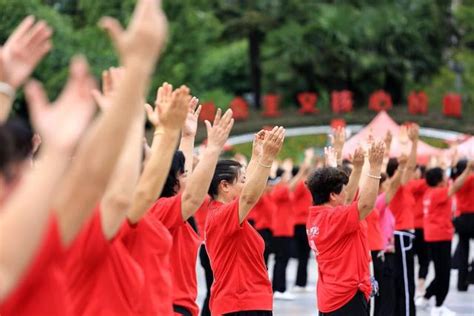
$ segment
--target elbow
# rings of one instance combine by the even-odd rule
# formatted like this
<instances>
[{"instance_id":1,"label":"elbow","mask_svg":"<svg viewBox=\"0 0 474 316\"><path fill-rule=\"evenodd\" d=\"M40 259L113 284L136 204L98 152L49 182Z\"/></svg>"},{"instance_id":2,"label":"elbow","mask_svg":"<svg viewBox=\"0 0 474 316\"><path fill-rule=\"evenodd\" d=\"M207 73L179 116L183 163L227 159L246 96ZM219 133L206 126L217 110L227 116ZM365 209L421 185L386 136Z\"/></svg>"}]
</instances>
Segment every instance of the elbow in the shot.
<instances>
[{"instance_id":1,"label":"elbow","mask_svg":"<svg viewBox=\"0 0 474 316\"><path fill-rule=\"evenodd\" d=\"M193 215L199 208L203 202L205 198L205 195L201 198L189 193L185 192L184 192L182 196L182 208L183 216L186 219Z\"/></svg>"},{"instance_id":2,"label":"elbow","mask_svg":"<svg viewBox=\"0 0 474 316\"><path fill-rule=\"evenodd\" d=\"M363 202L365 201L363 201L359 201L358 205L358 209L360 214L365 214L364 218L374 207L375 205L374 201L373 203Z\"/></svg>"},{"instance_id":3,"label":"elbow","mask_svg":"<svg viewBox=\"0 0 474 316\"><path fill-rule=\"evenodd\" d=\"M153 203L155 202L158 197L156 196L152 196L149 191L139 189L135 192L134 201L139 201L140 205L144 205L146 209L150 208Z\"/></svg>"},{"instance_id":4,"label":"elbow","mask_svg":"<svg viewBox=\"0 0 474 316\"><path fill-rule=\"evenodd\" d=\"M104 206L119 213L126 213L131 206L131 197L125 194L117 194L106 198L104 202Z\"/></svg>"}]
</instances>

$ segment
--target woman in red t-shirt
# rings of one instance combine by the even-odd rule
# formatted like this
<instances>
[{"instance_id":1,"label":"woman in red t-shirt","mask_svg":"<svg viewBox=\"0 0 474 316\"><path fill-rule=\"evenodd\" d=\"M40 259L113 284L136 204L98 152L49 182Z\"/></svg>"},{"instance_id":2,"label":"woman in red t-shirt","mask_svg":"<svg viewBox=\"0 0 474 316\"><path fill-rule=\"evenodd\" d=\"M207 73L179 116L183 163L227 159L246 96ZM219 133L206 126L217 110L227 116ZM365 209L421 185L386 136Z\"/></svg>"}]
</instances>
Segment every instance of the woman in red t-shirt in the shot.
<instances>
[{"instance_id":1,"label":"woman in red t-shirt","mask_svg":"<svg viewBox=\"0 0 474 316\"><path fill-rule=\"evenodd\" d=\"M264 248L264 243L261 237L246 219L248 214L263 193L272 163L282 146L285 132L282 127L276 127L271 131L260 131L255 138L252 156L246 174L239 162L228 160L219 161L216 167L209 191L212 198L206 225L206 248L209 255L214 276L214 281L211 291L210 307L212 315L272 315L272 304L273 298L271 285L263 258Z\"/></svg>"},{"instance_id":2,"label":"woman in red t-shirt","mask_svg":"<svg viewBox=\"0 0 474 316\"><path fill-rule=\"evenodd\" d=\"M461 189L474 164L471 162L465 170L454 182L452 186L448 187L445 175L444 170L438 167L431 169L426 172L426 181L429 187L425 194L423 203L424 207L424 237L428 245L435 269L435 277L426 290L424 296L419 298L416 302L418 306L428 305L428 301L432 296L436 296L436 305L432 310L432 314L446 314L453 315L455 314L443 305L445 299L449 291L449 287L451 264L451 243L454 232L454 228L452 222L453 215L452 204L452 196Z\"/></svg>"}]
</instances>

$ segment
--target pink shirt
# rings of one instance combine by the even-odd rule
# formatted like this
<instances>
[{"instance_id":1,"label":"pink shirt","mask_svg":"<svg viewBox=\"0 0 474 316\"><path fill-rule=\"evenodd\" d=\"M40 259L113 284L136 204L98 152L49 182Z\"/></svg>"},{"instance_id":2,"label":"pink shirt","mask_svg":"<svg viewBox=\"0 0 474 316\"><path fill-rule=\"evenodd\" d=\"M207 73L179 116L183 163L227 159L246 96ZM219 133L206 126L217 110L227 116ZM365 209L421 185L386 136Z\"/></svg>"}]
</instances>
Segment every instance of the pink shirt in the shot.
<instances>
[{"instance_id":1,"label":"pink shirt","mask_svg":"<svg viewBox=\"0 0 474 316\"><path fill-rule=\"evenodd\" d=\"M383 193L378 196L376 200L375 207L379 210L380 214L379 218L381 231L383 239L384 246L384 250L391 252L394 250L394 240L395 222L395 218L388 206L386 202L386 195L387 194Z\"/></svg>"}]
</instances>

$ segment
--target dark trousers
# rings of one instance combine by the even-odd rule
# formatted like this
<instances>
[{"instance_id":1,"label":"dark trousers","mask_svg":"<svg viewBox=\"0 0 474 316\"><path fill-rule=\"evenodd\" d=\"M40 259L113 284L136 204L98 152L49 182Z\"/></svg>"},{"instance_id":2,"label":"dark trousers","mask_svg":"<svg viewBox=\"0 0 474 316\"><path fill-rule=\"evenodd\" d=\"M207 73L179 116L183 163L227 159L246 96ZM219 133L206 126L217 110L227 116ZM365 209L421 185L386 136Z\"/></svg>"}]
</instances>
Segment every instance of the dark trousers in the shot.
<instances>
[{"instance_id":1,"label":"dark trousers","mask_svg":"<svg viewBox=\"0 0 474 316\"><path fill-rule=\"evenodd\" d=\"M296 242L298 264L296 280L296 286L306 287L307 283L308 271L308 262L310 254L310 248L308 242L308 238L306 232L306 228L305 224L300 224L295 226L294 235L294 239Z\"/></svg>"},{"instance_id":2,"label":"dark trousers","mask_svg":"<svg viewBox=\"0 0 474 316\"><path fill-rule=\"evenodd\" d=\"M374 277L379 284L379 293L381 290L381 283L383 278L384 262L384 257L380 255L381 251L371 251L371 255L373 264L374 273ZM374 299L374 315L381 315L380 310L382 306L381 297L380 295L376 295Z\"/></svg>"},{"instance_id":3,"label":"dark trousers","mask_svg":"<svg viewBox=\"0 0 474 316\"><path fill-rule=\"evenodd\" d=\"M381 257L376 261L382 260L382 271L380 275L378 280L376 276L379 286L379 294L375 297L374 316L394 316L396 302L395 297L395 278L396 274L395 269L395 253L385 253L382 259ZM381 265L376 263L374 259L374 272L378 269L375 267Z\"/></svg>"},{"instance_id":4,"label":"dark trousers","mask_svg":"<svg viewBox=\"0 0 474 316\"><path fill-rule=\"evenodd\" d=\"M434 264L435 273L435 277L427 288L425 294L425 298L428 299L435 295L436 299L436 306L441 306L443 303L448 293L449 289L450 276L451 264L451 241L442 241L438 242L428 242L432 259Z\"/></svg>"},{"instance_id":5,"label":"dark trousers","mask_svg":"<svg viewBox=\"0 0 474 316\"><path fill-rule=\"evenodd\" d=\"M368 306L368 302L365 297L365 296L362 292L358 291L354 297L345 305L339 309L328 313L319 312L319 316L349 316L347 315L354 316L369 316L370 312Z\"/></svg>"},{"instance_id":6,"label":"dark trousers","mask_svg":"<svg viewBox=\"0 0 474 316\"><path fill-rule=\"evenodd\" d=\"M426 279L428 272L429 264L430 260L429 255L429 249L424 239L424 229L415 229L414 250L416 257L417 255L419 266L418 279Z\"/></svg>"},{"instance_id":7,"label":"dark trousers","mask_svg":"<svg viewBox=\"0 0 474 316\"><path fill-rule=\"evenodd\" d=\"M202 307L201 310L201 316L211 316L211 313L209 307L209 303L211 291L211 287L213 282L213 273L211 267L209 258L206 249L204 245L202 245L199 254L201 265L204 269L205 273L206 284L207 290L206 296Z\"/></svg>"},{"instance_id":8,"label":"dark trousers","mask_svg":"<svg viewBox=\"0 0 474 316\"><path fill-rule=\"evenodd\" d=\"M413 243L414 235L407 231L395 231L395 269L396 273L395 284L395 296L396 300L395 309L395 315L400 316L412 316L416 315L416 311L414 303L415 284L414 279L414 258Z\"/></svg>"},{"instance_id":9,"label":"dark trousers","mask_svg":"<svg viewBox=\"0 0 474 316\"><path fill-rule=\"evenodd\" d=\"M459 243L458 247L459 251L458 255L459 263L458 269L459 269L457 286L459 291L467 291L469 283L468 273L468 269L469 247L469 240L474 238L474 213L465 213L458 217L455 221L455 225L459 238Z\"/></svg>"},{"instance_id":10,"label":"dark trousers","mask_svg":"<svg viewBox=\"0 0 474 316\"><path fill-rule=\"evenodd\" d=\"M292 238L290 237L273 237L273 243L275 254L275 263L273 273L273 291L284 292L286 291L286 270L288 263L290 255L290 250Z\"/></svg>"},{"instance_id":11,"label":"dark trousers","mask_svg":"<svg viewBox=\"0 0 474 316\"><path fill-rule=\"evenodd\" d=\"M264 229L258 230L259 235L260 234L263 239L265 244L264 257L264 261L267 268L268 270L268 259L271 252L272 238L273 240L272 231L269 229L268 228Z\"/></svg>"},{"instance_id":12,"label":"dark trousers","mask_svg":"<svg viewBox=\"0 0 474 316\"><path fill-rule=\"evenodd\" d=\"M178 305L173 305L173 309L174 313L179 315L186 316L192 316L192 313L190 311L183 307Z\"/></svg>"},{"instance_id":13,"label":"dark trousers","mask_svg":"<svg viewBox=\"0 0 474 316\"><path fill-rule=\"evenodd\" d=\"M235 312L224 314L224 316L273 316L272 311L260 311L257 310L253 311L243 311Z\"/></svg>"}]
</instances>

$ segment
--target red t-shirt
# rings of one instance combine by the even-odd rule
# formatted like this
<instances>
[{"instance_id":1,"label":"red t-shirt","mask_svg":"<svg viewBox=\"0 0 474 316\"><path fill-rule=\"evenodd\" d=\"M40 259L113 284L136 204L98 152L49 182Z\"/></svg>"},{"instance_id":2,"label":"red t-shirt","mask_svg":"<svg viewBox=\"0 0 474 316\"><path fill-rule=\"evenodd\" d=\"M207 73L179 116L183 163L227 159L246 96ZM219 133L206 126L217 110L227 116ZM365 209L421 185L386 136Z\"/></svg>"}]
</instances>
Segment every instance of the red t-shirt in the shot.
<instances>
[{"instance_id":1,"label":"red t-shirt","mask_svg":"<svg viewBox=\"0 0 474 316\"><path fill-rule=\"evenodd\" d=\"M182 196L181 194L167 198L160 198L154 205L149 213L152 216L163 223L172 235L173 241L173 246L171 250L170 259L171 265L173 304L181 306L190 311L193 316L197 316L199 312L199 308L196 303L197 295L197 285L196 266L198 250L201 244L201 239L191 226L191 225L183 220L181 206Z\"/></svg>"},{"instance_id":2,"label":"red t-shirt","mask_svg":"<svg viewBox=\"0 0 474 316\"><path fill-rule=\"evenodd\" d=\"M456 194L457 205L457 209L458 209L460 214L470 213L474 213L474 175L470 175L466 180L462 187Z\"/></svg>"},{"instance_id":3,"label":"red t-shirt","mask_svg":"<svg viewBox=\"0 0 474 316\"><path fill-rule=\"evenodd\" d=\"M317 292L318 309L322 312L327 313L337 310L350 301L359 290L363 292L368 300L371 289L369 265L370 261L369 249L367 239L367 225L365 221L360 221L357 202L336 207L322 206L311 206L307 226L308 238L310 246L315 252L319 273Z\"/></svg>"},{"instance_id":4,"label":"red t-shirt","mask_svg":"<svg viewBox=\"0 0 474 316\"><path fill-rule=\"evenodd\" d=\"M380 212L378 208L374 208L371 212L366 218L369 249L372 251L378 251L384 249L384 243L380 225Z\"/></svg>"},{"instance_id":5,"label":"red t-shirt","mask_svg":"<svg viewBox=\"0 0 474 316\"><path fill-rule=\"evenodd\" d=\"M309 208L311 207L313 202L311 193L307 187L304 181L300 181L296 186L294 192L294 208L293 206L295 217L295 224L298 225L298 224L302 225L302 224L306 225L307 220L309 212Z\"/></svg>"},{"instance_id":6,"label":"red t-shirt","mask_svg":"<svg viewBox=\"0 0 474 316\"><path fill-rule=\"evenodd\" d=\"M196 223L198 231L198 233L203 239L204 235L205 225L207 217L208 211L208 206L210 202L210 196L206 196L205 200L204 201L200 207L195 213L194 216Z\"/></svg>"},{"instance_id":7,"label":"red t-shirt","mask_svg":"<svg viewBox=\"0 0 474 316\"><path fill-rule=\"evenodd\" d=\"M429 242L442 241L449 241L453 239L454 229L452 222L452 201L448 194L448 187L439 187L433 188L429 187L425 195L423 203L424 205L424 239Z\"/></svg>"},{"instance_id":8,"label":"red t-shirt","mask_svg":"<svg viewBox=\"0 0 474 316\"><path fill-rule=\"evenodd\" d=\"M71 305L76 315L98 315L109 316L123 314L130 315L137 311L140 301L144 285L144 275L142 269L129 253L121 242L109 241L104 236L102 227L100 211L97 207L93 216L83 228L68 250L64 269L66 277L67 291L71 301ZM124 234L129 225L125 223L117 235Z\"/></svg>"},{"instance_id":9,"label":"red t-shirt","mask_svg":"<svg viewBox=\"0 0 474 316\"><path fill-rule=\"evenodd\" d=\"M414 218L414 228L423 228L423 198L425 193L428 188L428 186L425 179L417 179L411 181L407 184L407 188L413 196L414 202L414 212L413 210Z\"/></svg>"},{"instance_id":10,"label":"red t-shirt","mask_svg":"<svg viewBox=\"0 0 474 316\"><path fill-rule=\"evenodd\" d=\"M263 256L265 246L262 238L246 219L239 225L239 207L238 198L231 203L225 204L215 201L211 202L206 229L206 246L214 275L214 280L211 290L210 307L212 315L216 316L232 312L254 310L272 310L273 297L272 288L264 261Z\"/></svg>"},{"instance_id":11,"label":"red t-shirt","mask_svg":"<svg viewBox=\"0 0 474 316\"><path fill-rule=\"evenodd\" d=\"M401 185L392 199L389 205L389 209L391 210L395 218L395 230L410 230L414 228L414 220L413 213L415 201L414 202L413 196L405 185Z\"/></svg>"},{"instance_id":12,"label":"red t-shirt","mask_svg":"<svg viewBox=\"0 0 474 316\"><path fill-rule=\"evenodd\" d=\"M59 266L63 251L56 220L53 216L44 234L43 240L31 264L18 285L0 304L0 314L3 316L28 316L45 315L52 316L71 315L68 302L65 295L66 291L64 281L64 277Z\"/></svg>"},{"instance_id":13,"label":"red t-shirt","mask_svg":"<svg viewBox=\"0 0 474 316\"><path fill-rule=\"evenodd\" d=\"M290 191L287 185L281 184L274 187L272 193L272 198L276 206L272 218L272 229L274 237L293 237L294 233L294 225L293 202L293 195Z\"/></svg>"},{"instance_id":14,"label":"red t-shirt","mask_svg":"<svg viewBox=\"0 0 474 316\"><path fill-rule=\"evenodd\" d=\"M254 206L253 210L256 214L255 223L255 227L257 230L268 229L272 229L272 216L276 209L276 205L271 197L270 193L264 193L260 198L256 205Z\"/></svg>"},{"instance_id":15,"label":"red t-shirt","mask_svg":"<svg viewBox=\"0 0 474 316\"><path fill-rule=\"evenodd\" d=\"M129 231L122 237L122 241L135 260L139 263L143 270L145 277L145 282L142 299L136 315L162 315L166 316L173 315L172 302L172 282L170 260L170 253L172 245L172 237L167 228L158 220L152 216L145 215L137 224L133 225Z\"/></svg>"}]
</instances>

